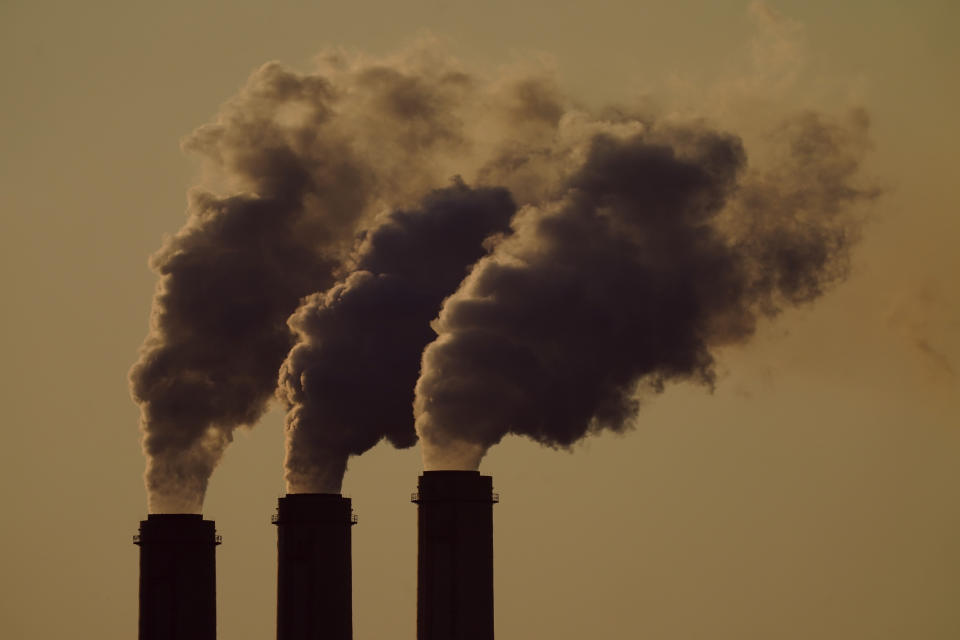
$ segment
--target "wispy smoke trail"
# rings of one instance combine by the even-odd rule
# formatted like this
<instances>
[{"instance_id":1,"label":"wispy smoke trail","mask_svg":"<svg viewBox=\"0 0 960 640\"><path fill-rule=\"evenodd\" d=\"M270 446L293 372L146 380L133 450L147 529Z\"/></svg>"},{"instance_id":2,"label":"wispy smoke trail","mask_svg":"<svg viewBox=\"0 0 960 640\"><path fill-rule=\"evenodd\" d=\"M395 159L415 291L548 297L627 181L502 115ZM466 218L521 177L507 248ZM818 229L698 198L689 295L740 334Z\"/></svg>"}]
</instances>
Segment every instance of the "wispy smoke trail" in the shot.
<instances>
[{"instance_id":1,"label":"wispy smoke trail","mask_svg":"<svg viewBox=\"0 0 960 640\"><path fill-rule=\"evenodd\" d=\"M780 134L785 147L769 167L747 170L745 150L737 137L696 126L653 127L633 136L596 135L583 165L566 182L560 199L522 210L513 222L514 234L500 241L491 255L481 260L457 292L446 301L435 327L439 337L426 349L416 392L416 418L427 468L476 468L489 447L511 432L551 446L567 447L591 431L627 429L638 410L637 389L642 382L660 390L668 381L688 379L707 385L714 384L715 347L749 339L760 316L774 316L782 307L811 301L846 274L849 247L857 232L849 206L875 194L854 186L867 123L863 113L841 126L808 113L786 124Z\"/></svg>"},{"instance_id":2,"label":"wispy smoke trail","mask_svg":"<svg viewBox=\"0 0 960 640\"><path fill-rule=\"evenodd\" d=\"M461 183L429 194L419 210L395 212L365 237L359 252L356 271L327 291L308 298L289 321L299 340L281 369L279 393L287 404L287 483L289 492L339 492L349 455L360 455L385 437L396 447L408 447L416 442L411 406L423 348L435 337L429 323L435 317L444 298L454 291L470 266L484 254L483 241L495 232L506 232L515 207L506 189L473 190Z\"/></svg>"}]
</instances>

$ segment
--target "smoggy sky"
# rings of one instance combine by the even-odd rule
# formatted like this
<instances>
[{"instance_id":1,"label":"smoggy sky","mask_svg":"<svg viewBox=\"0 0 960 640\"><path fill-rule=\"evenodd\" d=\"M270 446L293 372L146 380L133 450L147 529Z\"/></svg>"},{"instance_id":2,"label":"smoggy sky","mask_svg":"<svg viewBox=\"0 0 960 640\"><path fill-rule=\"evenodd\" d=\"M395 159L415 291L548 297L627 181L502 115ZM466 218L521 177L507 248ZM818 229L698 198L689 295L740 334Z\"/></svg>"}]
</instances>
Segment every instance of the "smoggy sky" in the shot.
<instances>
[{"instance_id":1,"label":"smoggy sky","mask_svg":"<svg viewBox=\"0 0 960 640\"><path fill-rule=\"evenodd\" d=\"M869 114L872 147L862 170L884 193L868 208L847 278L814 304L787 310L772 323L761 320L750 344L718 348L715 391L684 382L643 398L634 430L591 436L567 454L509 435L482 460L503 498L494 511L497 638L532 638L955 638L960 632L957 607L960 543L960 307L956 175L957 48L950 28L960 16L952 3L672 2L539 3L526 0L477 7L458 2L354 3L327 7L300 2L253 3L5 3L0 10L0 48L7 63L0 107L0 236L3 242L3 400L7 411L0 484L7 515L1 535L0 634L41 639L75 632L102 638L130 638L136 626L137 549L129 541L145 511L137 406L129 398L127 372L145 335L155 278L146 261L184 223L188 189L205 178L197 154L183 154L180 140L214 117L256 69L269 60L308 73L318 52L334 45L380 57L426 41L488 79L529 73L548 74L587 110L614 103L664 119L706 118L705 126L737 132L750 150L786 115L807 108L838 118L861 106ZM255 428L239 430L210 481L204 511L226 539L217 552L220 637L244 640L274 636L275 532L268 522L283 484L283 407L276 402ZM415 507L407 502L422 466L419 447L399 451L383 443L351 463L343 486L361 517L354 531L355 638L414 637L415 608ZM749 156L748 170L770 158Z\"/></svg>"}]
</instances>

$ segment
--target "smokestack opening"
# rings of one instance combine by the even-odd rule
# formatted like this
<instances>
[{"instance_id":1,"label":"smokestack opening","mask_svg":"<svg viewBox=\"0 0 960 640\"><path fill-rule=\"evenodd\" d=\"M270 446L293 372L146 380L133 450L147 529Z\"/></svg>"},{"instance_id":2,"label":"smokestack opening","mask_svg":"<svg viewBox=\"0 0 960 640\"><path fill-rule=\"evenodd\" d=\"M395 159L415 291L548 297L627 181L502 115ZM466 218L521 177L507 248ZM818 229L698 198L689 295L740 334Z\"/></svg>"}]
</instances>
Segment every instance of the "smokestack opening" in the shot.
<instances>
[{"instance_id":1,"label":"smokestack opening","mask_svg":"<svg viewBox=\"0 0 960 640\"><path fill-rule=\"evenodd\" d=\"M147 520L141 521L138 535L134 535L133 542L140 547L140 579L139 640L216 640L216 583L215 548L222 540L216 533L214 521L204 520L200 514L149 514Z\"/></svg>"},{"instance_id":2,"label":"smokestack opening","mask_svg":"<svg viewBox=\"0 0 960 640\"><path fill-rule=\"evenodd\" d=\"M330 493L301 493L279 498L277 512L271 520L278 529L278 567L277 640L352 640L352 600L351 527L357 523L349 498Z\"/></svg>"},{"instance_id":3,"label":"smokestack opening","mask_svg":"<svg viewBox=\"0 0 960 640\"><path fill-rule=\"evenodd\" d=\"M493 504L499 501L499 496L492 491L492 477L480 475L478 471L425 471L420 477L417 491L411 498L418 506L418 591L417 640L492 640L494 636L493 555Z\"/></svg>"}]
</instances>

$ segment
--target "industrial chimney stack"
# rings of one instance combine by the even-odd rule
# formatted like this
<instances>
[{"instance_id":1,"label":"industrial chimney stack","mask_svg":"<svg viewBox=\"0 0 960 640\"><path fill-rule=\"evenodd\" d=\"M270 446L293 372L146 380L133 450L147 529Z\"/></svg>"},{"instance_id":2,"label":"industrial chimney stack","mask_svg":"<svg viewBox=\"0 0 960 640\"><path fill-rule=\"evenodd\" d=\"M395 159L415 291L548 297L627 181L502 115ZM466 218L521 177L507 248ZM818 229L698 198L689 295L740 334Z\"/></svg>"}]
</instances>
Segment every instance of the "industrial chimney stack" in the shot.
<instances>
[{"instance_id":1,"label":"industrial chimney stack","mask_svg":"<svg viewBox=\"0 0 960 640\"><path fill-rule=\"evenodd\" d=\"M139 534L134 536L134 543L140 547L140 579L139 640L216 640L216 582L215 549L222 539L216 534L214 521L203 520L201 514L149 514L147 520L140 522Z\"/></svg>"},{"instance_id":2,"label":"industrial chimney stack","mask_svg":"<svg viewBox=\"0 0 960 640\"><path fill-rule=\"evenodd\" d=\"M417 640L494 640L493 598L493 548L492 505L498 501L498 496L492 492L492 478L475 471L425 471L419 479L419 491L413 495L412 501L418 504L418 589Z\"/></svg>"},{"instance_id":3,"label":"industrial chimney stack","mask_svg":"<svg viewBox=\"0 0 960 640\"><path fill-rule=\"evenodd\" d=\"M272 522L278 527L278 573L277 640L352 640L352 599L351 526L357 522L351 507L351 500L338 494L290 494L278 500L278 508Z\"/></svg>"}]
</instances>

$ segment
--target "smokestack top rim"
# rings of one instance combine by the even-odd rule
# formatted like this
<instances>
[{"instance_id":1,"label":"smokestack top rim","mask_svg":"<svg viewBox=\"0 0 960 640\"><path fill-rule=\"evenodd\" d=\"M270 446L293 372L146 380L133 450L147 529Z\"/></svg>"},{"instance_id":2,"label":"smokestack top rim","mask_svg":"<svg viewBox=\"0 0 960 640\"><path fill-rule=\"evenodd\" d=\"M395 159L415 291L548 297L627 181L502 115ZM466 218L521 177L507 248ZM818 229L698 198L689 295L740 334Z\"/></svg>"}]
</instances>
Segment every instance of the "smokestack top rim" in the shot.
<instances>
[{"instance_id":1,"label":"smokestack top rim","mask_svg":"<svg viewBox=\"0 0 960 640\"><path fill-rule=\"evenodd\" d=\"M349 500L350 498L343 496L342 493L324 492L299 492L295 493L287 493L280 497L279 500L287 500L291 499L300 501L303 500L311 500L315 501L320 500Z\"/></svg>"},{"instance_id":2,"label":"smokestack top rim","mask_svg":"<svg viewBox=\"0 0 960 640\"><path fill-rule=\"evenodd\" d=\"M330 493L299 493L286 495L278 498L276 511L271 520L272 524L279 526L288 525L346 525L351 526L357 523L357 519L353 512L351 499L338 494Z\"/></svg>"},{"instance_id":3,"label":"smokestack top rim","mask_svg":"<svg viewBox=\"0 0 960 640\"><path fill-rule=\"evenodd\" d=\"M455 476L480 476L479 470L453 470L442 469L438 470L424 470L420 476L438 476L447 475L452 477Z\"/></svg>"},{"instance_id":4,"label":"smokestack top rim","mask_svg":"<svg viewBox=\"0 0 960 640\"><path fill-rule=\"evenodd\" d=\"M492 476L482 475L478 471L468 470L439 470L437 471L426 471L420 476L417 491L411 495L411 502L418 504L440 502L499 502L499 496L493 492Z\"/></svg>"},{"instance_id":5,"label":"smokestack top rim","mask_svg":"<svg viewBox=\"0 0 960 640\"><path fill-rule=\"evenodd\" d=\"M167 543L188 544L211 544L215 546L221 544L222 538L216 531L216 523L212 520L204 520L201 514L148 514L147 520L140 520L139 532L133 536L133 541L137 546Z\"/></svg>"}]
</instances>

